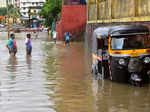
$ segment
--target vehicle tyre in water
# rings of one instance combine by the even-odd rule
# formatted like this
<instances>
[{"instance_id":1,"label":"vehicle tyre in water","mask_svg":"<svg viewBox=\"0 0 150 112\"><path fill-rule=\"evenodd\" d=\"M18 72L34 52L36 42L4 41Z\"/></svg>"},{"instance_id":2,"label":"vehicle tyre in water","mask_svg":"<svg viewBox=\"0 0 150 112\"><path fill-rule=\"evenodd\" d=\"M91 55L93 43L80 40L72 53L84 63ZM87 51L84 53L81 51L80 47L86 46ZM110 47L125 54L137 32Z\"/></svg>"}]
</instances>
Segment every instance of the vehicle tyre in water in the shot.
<instances>
[{"instance_id":1,"label":"vehicle tyre in water","mask_svg":"<svg viewBox=\"0 0 150 112\"><path fill-rule=\"evenodd\" d=\"M110 67L112 78L109 78L113 81L120 82L126 82L124 83L128 82L129 78L129 75L126 69L117 68L117 64L116 66L113 62L111 62Z\"/></svg>"}]
</instances>

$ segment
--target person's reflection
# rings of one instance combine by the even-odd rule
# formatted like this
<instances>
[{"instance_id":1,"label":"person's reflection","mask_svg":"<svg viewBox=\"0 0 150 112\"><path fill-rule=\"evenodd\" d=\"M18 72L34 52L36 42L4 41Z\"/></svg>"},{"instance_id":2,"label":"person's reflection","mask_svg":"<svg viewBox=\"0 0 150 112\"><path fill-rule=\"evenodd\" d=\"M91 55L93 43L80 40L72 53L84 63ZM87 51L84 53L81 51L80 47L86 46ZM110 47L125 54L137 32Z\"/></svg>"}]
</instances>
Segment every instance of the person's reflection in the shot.
<instances>
[{"instance_id":1,"label":"person's reflection","mask_svg":"<svg viewBox=\"0 0 150 112\"><path fill-rule=\"evenodd\" d=\"M32 65L31 67L32 63L32 57L28 55L26 55L26 61L27 67L28 71L27 69L28 77L31 77L32 71Z\"/></svg>"},{"instance_id":2,"label":"person's reflection","mask_svg":"<svg viewBox=\"0 0 150 112\"><path fill-rule=\"evenodd\" d=\"M94 75L92 86L93 88L93 93L94 97L96 97L98 92L98 88L99 84L98 85L98 80L97 77L96 79Z\"/></svg>"},{"instance_id":3,"label":"person's reflection","mask_svg":"<svg viewBox=\"0 0 150 112\"><path fill-rule=\"evenodd\" d=\"M17 58L15 57L10 57L8 60L7 71L14 74L15 73L17 72L17 63L18 65ZM16 75L10 75L10 77L13 81L14 79L15 81Z\"/></svg>"},{"instance_id":4,"label":"person's reflection","mask_svg":"<svg viewBox=\"0 0 150 112\"><path fill-rule=\"evenodd\" d=\"M15 57L9 57L7 66L6 67L6 71L5 71L7 74L8 75L4 74L3 78L8 80L2 80L1 83L2 83L1 87L6 89L4 90L6 91L1 91L1 94L2 102L6 102L6 104L7 104L13 101L12 98L15 92L16 86L15 86L17 82L16 80L17 74L17 64L18 66L17 58ZM3 99L4 98L6 99Z\"/></svg>"},{"instance_id":5,"label":"person's reflection","mask_svg":"<svg viewBox=\"0 0 150 112\"><path fill-rule=\"evenodd\" d=\"M66 58L69 58L70 52L70 47L66 47L65 50L65 54Z\"/></svg>"},{"instance_id":6,"label":"person's reflection","mask_svg":"<svg viewBox=\"0 0 150 112\"><path fill-rule=\"evenodd\" d=\"M10 57L8 61L8 67L7 65L8 71L12 72L16 72L17 70L17 58L15 57Z\"/></svg>"},{"instance_id":7,"label":"person's reflection","mask_svg":"<svg viewBox=\"0 0 150 112\"><path fill-rule=\"evenodd\" d=\"M94 103L95 112L99 112L98 107L99 107L97 103L98 99L98 96L100 92L102 95L103 92L104 84L104 80L100 80L98 76L94 75L93 74L92 87L93 91Z\"/></svg>"},{"instance_id":8,"label":"person's reflection","mask_svg":"<svg viewBox=\"0 0 150 112\"><path fill-rule=\"evenodd\" d=\"M27 55L26 58L26 63L28 67L29 70L33 68L31 68L32 60L31 56Z\"/></svg>"}]
</instances>

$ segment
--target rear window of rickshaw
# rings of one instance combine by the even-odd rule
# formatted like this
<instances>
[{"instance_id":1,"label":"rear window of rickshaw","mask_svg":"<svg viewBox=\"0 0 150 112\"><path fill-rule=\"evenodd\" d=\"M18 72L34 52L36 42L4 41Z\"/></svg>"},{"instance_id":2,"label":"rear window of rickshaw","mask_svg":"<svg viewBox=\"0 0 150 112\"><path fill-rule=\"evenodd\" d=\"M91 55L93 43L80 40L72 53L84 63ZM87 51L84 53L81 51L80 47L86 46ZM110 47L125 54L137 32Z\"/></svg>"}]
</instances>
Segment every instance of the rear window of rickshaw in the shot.
<instances>
[{"instance_id":1,"label":"rear window of rickshaw","mask_svg":"<svg viewBox=\"0 0 150 112\"><path fill-rule=\"evenodd\" d=\"M101 48L105 49L108 49L108 40L97 39L97 49L103 49Z\"/></svg>"},{"instance_id":2,"label":"rear window of rickshaw","mask_svg":"<svg viewBox=\"0 0 150 112\"><path fill-rule=\"evenodd\" d=\"M143 49L150 48L150 35L146 35L146 34L144 35L135 35L125 36L113 37L111 40L111 49L114 50L123 50L138 49Z\"/></svg>"}]
</instances>

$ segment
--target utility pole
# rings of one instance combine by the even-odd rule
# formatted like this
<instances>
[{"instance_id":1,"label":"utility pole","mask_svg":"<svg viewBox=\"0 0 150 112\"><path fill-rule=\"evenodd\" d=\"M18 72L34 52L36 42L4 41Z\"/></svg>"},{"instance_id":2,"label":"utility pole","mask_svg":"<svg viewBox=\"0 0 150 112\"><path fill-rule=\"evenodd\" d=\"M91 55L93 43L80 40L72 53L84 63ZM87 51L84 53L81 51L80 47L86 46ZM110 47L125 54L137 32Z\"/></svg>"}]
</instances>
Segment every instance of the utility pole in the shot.
<instances>
[{"instance_id":1,"label":"utility pole","mask_svg":"<svg viewBox=\"0 0 150 112\"><path fill-rule=\"evenodd\" d=\"M8 0L6 0L7 11L7 15L8 25L8 40L9 38L9 20L8 7Z\"/></svg>"}]
</instances>

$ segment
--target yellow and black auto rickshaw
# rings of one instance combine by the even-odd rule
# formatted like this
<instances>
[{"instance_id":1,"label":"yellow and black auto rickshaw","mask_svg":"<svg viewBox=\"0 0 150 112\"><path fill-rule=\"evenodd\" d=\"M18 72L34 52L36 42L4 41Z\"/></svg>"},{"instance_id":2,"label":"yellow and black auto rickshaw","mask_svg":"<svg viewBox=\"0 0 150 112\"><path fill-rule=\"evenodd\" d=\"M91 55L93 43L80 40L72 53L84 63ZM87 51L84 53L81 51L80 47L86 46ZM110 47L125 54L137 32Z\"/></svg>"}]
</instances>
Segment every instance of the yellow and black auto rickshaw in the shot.
<instances>
[{"instance_id":1,"label":"yellow and black auto rickshaw","mask_svg":"<svg viewBox=\"0 0 150 112\"><path fill-rule=\"evenodd\" d=\"M92 56L93 63L92 64L92 73L94 74L98 74L104 78L108 78L112 80L112 81L123 82L129 82L134 85L142 85L149 82L150 74L150 38L149 31L148 27L141 25L123 25L123 26L103 27L98 28L94 31L93 35Z\"/></svg>"}]
</instances>

